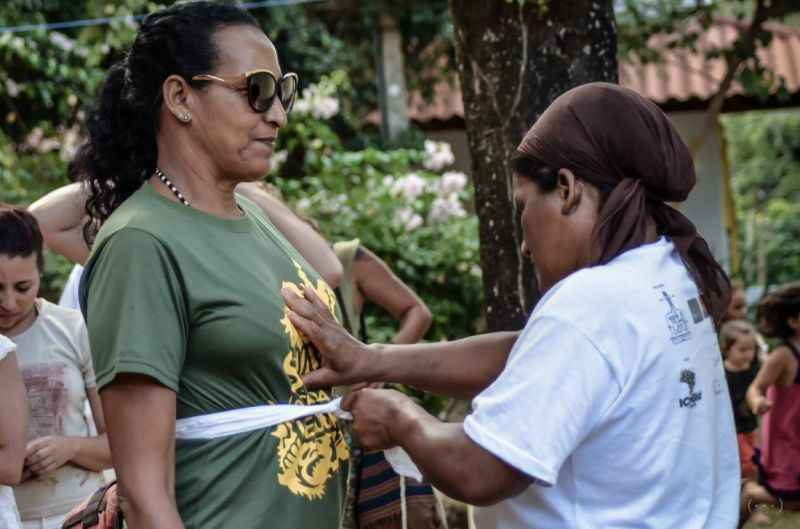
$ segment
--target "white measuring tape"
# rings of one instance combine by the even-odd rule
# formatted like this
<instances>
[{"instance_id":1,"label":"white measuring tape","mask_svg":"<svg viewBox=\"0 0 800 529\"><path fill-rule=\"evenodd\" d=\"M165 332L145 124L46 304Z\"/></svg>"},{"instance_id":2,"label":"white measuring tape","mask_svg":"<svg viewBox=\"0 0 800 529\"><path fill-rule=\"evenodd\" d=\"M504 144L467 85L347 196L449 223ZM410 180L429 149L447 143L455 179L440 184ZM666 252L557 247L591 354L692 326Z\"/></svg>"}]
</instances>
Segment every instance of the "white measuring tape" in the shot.
<instances>
[{"instance_id":1,"label":"white measuring tape","mask_svg":"<svg viewBox=\"0 0 800 529\"><path fill-rule=\"evenodd\" d=\"M293 405L289 404L263 405L202 415L176 420L175 432L176 439L185 440L209 440L272 427L279 424L318 414L332 414L342 420L352 420L352 415L340 407L341 397L327 403L315 405ZM422 474L407 454L400 446L383 451L387 460L397 474L422 481Z\"/></svg>"}]
</instances>

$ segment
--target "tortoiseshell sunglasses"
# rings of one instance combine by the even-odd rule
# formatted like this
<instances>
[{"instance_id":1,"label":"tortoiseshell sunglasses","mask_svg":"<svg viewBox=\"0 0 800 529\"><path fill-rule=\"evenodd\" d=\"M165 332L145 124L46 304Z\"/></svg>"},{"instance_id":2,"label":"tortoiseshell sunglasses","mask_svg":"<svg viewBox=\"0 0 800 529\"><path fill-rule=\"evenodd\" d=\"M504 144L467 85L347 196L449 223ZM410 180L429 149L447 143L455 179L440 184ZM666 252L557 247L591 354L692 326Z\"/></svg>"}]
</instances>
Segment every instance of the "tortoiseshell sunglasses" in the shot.
<instances>
[{"instance_id":1,"label":"tortoiseshell sunglasses","mask_svg":"<svg viewBox=\"0 0 800 529\"><path fill-rule=\"evenodd\" d=\"M248 103L255 112L262 113L267 111L272 105L274 99L277 95L286 112L290 113L296 97L298 82L298 76L294 73L286 73L282 78L277 79L274 73L265 69L247 71L241 75L234 77L223 77L207 74L194 75L192 79L198 81L218 82L236 90L246 90Z\"/></svg>"}]
</instances>

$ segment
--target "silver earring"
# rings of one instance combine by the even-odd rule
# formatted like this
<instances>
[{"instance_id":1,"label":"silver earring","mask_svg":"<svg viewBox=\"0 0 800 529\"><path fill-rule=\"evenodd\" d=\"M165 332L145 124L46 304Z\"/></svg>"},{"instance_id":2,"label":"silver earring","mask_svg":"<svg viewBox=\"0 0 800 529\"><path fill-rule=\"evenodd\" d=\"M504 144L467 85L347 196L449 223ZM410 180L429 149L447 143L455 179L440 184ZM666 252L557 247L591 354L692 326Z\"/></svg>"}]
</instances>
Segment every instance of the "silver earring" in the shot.
<instances>
[{"instance_id":1,"label":"silver earring","mask_svg":"<svg viewBox=\"0 0 800 529\"><path fill-rule=\"evenodd\" d=\"M184 112L180 114L179 119L184 122L188 122L191 120L191 116L190 113L186 112Z\"/></svg>"}]
</instances>

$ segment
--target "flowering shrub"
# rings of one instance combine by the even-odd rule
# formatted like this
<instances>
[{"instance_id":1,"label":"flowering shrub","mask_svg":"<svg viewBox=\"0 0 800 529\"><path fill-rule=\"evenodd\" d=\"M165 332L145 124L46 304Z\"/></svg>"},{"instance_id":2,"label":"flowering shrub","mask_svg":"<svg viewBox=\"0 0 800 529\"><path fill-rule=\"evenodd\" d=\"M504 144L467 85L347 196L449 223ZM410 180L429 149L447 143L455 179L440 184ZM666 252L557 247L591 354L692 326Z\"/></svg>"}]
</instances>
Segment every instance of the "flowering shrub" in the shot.
<instances>
[{"instance_id":1,"label":"flowering shrub","mask_svg":"<svg viewBox=\"0 0 800 529\"><path fill-rule=\"evenodd\" d=\"M323 78L319 83L311 85L302 91L301 95L295 103L294 110L296 114L309 114L317 119L329 119L339 113L339 100L335 97L336 89L336 84L329 79Z\"/></svg>"},{"instance_id":2,"label":"flowering shrub","mask_svg":"<svg viewBox=\"0 0 800 529\"><path fill-rule=\"evenodd\" d=\"M425 154L424 167L434 171L439 171L454 163L455 159L449 144L442 142L438 142L427 140L424 143Z\"/></svg>"},{"instance_id":3,"label":"flowering shrub","mask_svg":"<svg viewBox=\"0 0 800 529\"><path fill-rule=\"evenodd\" d=\"M425 150L406 149L380 150L371 147L357 152L323 147L324 154L308 153L302 168L302 174L290 175L277 166L271 178L287 199L300 213L314 219L331 242L356 238L386 261L392 269L424 299L433 313L434 323L425 339L434 340L458 338L481 330L482 293L478 251L477 218L467 211L471 208L472 192L463 173L452 171L437 172L426 168L434 166L445 169L443 153L450 152L449 145L430 142ZM389 316L368 309L367 322L371 340L388 341L397 325ZM309 121L304 126L317 130ZM320 123L322 133L326 135L325 125Z\"/></svg>"}]
</instances>

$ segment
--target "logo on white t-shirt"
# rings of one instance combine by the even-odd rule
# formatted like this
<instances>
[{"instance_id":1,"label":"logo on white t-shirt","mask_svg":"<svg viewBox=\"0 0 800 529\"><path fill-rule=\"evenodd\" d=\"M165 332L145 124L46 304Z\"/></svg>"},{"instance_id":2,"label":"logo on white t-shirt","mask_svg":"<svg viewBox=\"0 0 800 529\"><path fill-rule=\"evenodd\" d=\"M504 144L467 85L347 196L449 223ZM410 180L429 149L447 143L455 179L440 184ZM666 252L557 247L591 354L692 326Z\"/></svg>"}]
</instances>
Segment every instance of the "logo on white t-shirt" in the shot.
<instances>
[{"instance_id":1,"label":"logo on white t-shirt","mask_svg":"<svg viewBox=\"0 0 800 529\"><path fill-rule=\"evenodd\" d=\"M680 408L685 408L683 407L691 408L695 407L698 401L702 399L702 392L694 392L694 388L696 384L696 374L691 369L685 369L681 371L680 382L688 385L689 395L686 397L679 399L679 404Z\"/></svg>"},{"instance_id":2,"label":"logo on white t-shirt","mask_svg":"<svg viewBox=\"0 0 800 529\"><path fill-rule=\"evenodd\" d=\"M669 304L669 309L665 317L667 322L672 343L676 345L691 339L691 332L689 328L689 323L682 310L675 306L672 300L674 296L670 296L666 291L662 291L662 298Z\"/></svg>"}]
</instances>

